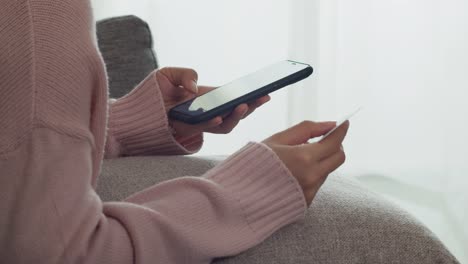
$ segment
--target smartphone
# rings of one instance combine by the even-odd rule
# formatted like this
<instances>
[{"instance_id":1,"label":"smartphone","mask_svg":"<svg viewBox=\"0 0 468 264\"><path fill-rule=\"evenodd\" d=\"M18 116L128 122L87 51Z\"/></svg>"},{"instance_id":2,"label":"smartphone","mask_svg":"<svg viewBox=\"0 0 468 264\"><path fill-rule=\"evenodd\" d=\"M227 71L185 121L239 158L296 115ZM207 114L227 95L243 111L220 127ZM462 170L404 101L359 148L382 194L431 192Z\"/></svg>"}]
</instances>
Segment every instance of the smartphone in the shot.
<instances>
[{"instance_id":1,"label":"smartphone","mask_svg":"<svg viewBox=\"0 0 468 264\"><path fill-rule=\"evenodd\" d=\"M191 124L195 124L207 121L218 116L223 116L233 111L237 105L253 101L274 91L304 79L311 75L313 71L312 67L307 64L289 60L285 60L266 67L255 72L224 85L204 94L182 103L170 109L169 114L170 118Z\"/></svg>"}]
</instances>

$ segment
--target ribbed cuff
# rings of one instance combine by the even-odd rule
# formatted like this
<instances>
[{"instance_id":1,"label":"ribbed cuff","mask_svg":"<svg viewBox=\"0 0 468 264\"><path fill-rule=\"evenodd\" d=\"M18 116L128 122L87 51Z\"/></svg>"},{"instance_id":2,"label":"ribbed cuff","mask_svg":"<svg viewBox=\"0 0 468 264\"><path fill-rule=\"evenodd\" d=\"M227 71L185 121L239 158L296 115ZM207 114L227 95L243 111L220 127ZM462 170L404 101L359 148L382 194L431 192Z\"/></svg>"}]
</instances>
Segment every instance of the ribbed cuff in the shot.
<instances>
[{"instance_id":1,"label":"ribbed cuff","mask_svg":"<svg viewBox=\"0 0 468 264\"><path fill-rule=\"evenodd\" d=\"M240 204L247 222L255 234L256 237L260 242L280 228L286 225L296 221L304 216L307 206L301 187L297 181L279 158L270 148L263 144L259 143L250 143L222 163L207 173L204 177L218 183L229 191L236 197Z\"/></svg>"},{"instance_id":2,"label":"ribbed cuff","mask_svg":"<svg viewBox=\"0 0 468 264\"><path fill-rule=\"evenodd\" d=\"M175 139L169 126L167 115L163 100L156 77L156 72L153 72L133 90L128 94L114 102L110 105L108 131L108 142L115 145L106 146L106 150L117 151L114 149L120 149L121 155L131 156L142 155L173 155L190 154L194 153L200 149L203 142L203 135L201 133L190 138L185 138L181 143Z\"/></svg>"}]
</instances>

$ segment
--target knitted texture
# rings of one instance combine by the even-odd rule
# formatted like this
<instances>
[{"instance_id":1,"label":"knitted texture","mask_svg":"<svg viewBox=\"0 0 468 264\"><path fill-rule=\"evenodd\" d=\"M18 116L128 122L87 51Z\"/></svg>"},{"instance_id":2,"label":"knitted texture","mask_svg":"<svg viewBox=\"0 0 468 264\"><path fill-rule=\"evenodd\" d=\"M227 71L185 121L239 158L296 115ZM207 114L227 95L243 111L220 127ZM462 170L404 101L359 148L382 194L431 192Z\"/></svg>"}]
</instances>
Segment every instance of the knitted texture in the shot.
<instances>
[{"instance_id":1,"label":"knitted texture","mask_svg":"<svg viewBox=\"0 0 468 264\"><path fill-rule=\"evenodd\" d=\"M236 254L257 244L279 228L298 219L303 215L306 205L299 185L275 154L266 145L251 143L202 177L185 177L161 183L134 195L122 202L102 202L94 191L105 149L107 156L192 153L202 145L201 135L183 139L174 139L170 131L158 83L152 73L128 95L110 103L109 130L107 134L108 96L105 67L96 45L95 32L90 3L84 0L0 0L0 213L0 255L3 263L209 263L212 258Z\"/></svg>"},{"instance_id":2,"label":"knitted texture","mask_svg":"<svg viewBox=\"0 0 468 264\"><path fill-rule=\"evenodd\" d=\"M115 101L110 104L109 131L108 143L106 147L106 158L115 157L124 155L128 156L141 155L152 155L163 154L167 155L184 154L190 154L200 149L203 141L202 133L190 138L177 141L173 136L168 124L168 120L161 93L159 90L154 88L159 86L156 77L156 72L153 72L144 80L135 89L125 96Z\"/></svg>"}]
</instances>

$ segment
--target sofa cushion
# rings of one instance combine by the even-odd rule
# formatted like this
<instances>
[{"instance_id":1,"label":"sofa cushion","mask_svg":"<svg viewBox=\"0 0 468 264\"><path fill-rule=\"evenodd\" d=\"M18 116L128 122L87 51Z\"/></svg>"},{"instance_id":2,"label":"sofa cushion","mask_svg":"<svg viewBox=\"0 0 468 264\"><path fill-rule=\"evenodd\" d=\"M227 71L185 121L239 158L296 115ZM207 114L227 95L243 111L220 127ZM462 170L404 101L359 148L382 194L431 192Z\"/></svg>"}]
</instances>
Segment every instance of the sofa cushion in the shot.
<instances>
[{"instance_id":1,"label":"sofa cushion","mask_svg":"<svg viewBox=\"0 0 468 264\"><path fill-rule=\"evenodd\" d=\"M135 16L125 16L102 20L97 22L96 29L99 47L105 62L107 69L109 81L109 92L111 98L120 98L129 92L151 72L158 67L157 60L152 48L153 43L151 33L147 23Z\"/></svg>"}]
</instances>

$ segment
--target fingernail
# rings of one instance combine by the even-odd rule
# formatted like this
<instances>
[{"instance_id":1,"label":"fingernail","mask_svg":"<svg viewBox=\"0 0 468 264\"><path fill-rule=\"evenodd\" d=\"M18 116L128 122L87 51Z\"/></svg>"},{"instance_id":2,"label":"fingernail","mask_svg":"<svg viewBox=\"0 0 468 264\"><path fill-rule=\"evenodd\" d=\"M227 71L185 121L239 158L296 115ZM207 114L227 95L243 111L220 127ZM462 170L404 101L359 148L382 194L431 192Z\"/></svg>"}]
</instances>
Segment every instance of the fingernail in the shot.
<instances>
[{"instance_id":1,"label":"fingernail","mask_svg":"<svg viewBox=\"0 0 468 264\"><path fill-rule=\"evenodd\" d=\"M241 116L244 117L247 113L249 109L248 106L244 111L243 109Z\"/></svg>"}]
</instances>

